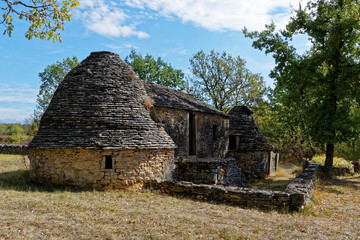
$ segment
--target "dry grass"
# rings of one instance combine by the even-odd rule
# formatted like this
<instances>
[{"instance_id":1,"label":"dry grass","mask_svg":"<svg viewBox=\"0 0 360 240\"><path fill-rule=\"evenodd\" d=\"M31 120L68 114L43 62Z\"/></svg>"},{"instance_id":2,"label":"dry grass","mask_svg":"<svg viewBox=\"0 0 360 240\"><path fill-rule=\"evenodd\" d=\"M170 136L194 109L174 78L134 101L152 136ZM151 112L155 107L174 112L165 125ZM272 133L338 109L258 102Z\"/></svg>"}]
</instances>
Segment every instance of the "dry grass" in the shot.
<instances>
[{"instance_id":1,"label":"dry grass","mask_svg":"<svg viewBox=\"0 0 360 240\"><path fill-rule=\"evenodd\" d=\"M152 105L153 107L154 101L151 97L147 96L146 96L144 100L144 105L147 111L150 112Z\"/></svg>"},{"instance_id":2,"label":"dry grass","mask_svg":"<svg viewBox=\"0 0 360 240\"><path fill-rule=\"evenodd\" d=\"M131 69L128 73L128 75L131 81L138 80L138 77L137 77L135 72Z\"/></svg>"},{"instance_id":3,"label":"dry grass","mask_svg":"<svg viewBox=\"0 0 360 240\"><path fill-rule=\"evenodd\" d=\"M20 157L8 157L0 154L0 239L151 239L357 239L360 234L360 176L344 177L328 182L323 182L315 191L314 203L301 213L283 214L276 212L265 212L253 209L244 209L237 207L194 201L187 199L171 197L154 192L134 193L127 193L116 191L105 192L58 188L54 186L40 186L32 185L26 182L27 173ZM17 178L21 180L13 182Z\"/></svg>"},{"instance_id":4,"label":"dry grass","mask_svg":"<svg viewBox=\"0 0 360 240\"><path fill-rule=\"evenodd\" d=\"M291 165L287 164L285 165L280 165L276 172L271 175L267 178L263 180L262 179L256 180L250 183L250 188L266 189L282 191L284 191L287 185L297 176L302 172L302 167L295 165Z\"/></svg>"}]
</instances>

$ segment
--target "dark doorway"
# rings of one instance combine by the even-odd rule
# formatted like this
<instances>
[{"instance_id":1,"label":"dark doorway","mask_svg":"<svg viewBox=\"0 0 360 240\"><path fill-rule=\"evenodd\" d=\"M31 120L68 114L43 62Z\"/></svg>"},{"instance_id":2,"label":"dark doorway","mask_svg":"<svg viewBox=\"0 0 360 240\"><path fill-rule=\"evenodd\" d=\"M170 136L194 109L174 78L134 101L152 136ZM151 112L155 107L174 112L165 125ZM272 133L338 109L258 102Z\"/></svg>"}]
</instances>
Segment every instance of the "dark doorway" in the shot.
<instances>
[{"instance_id":1,"label":"dark doorway","mask_svg":"<svg viewBox=\"0 0 360 240\"><path fill-rule=\"evenodd\" d=\"M113 169L113 165L112 156L105 156L105 169Z\"/></svg>"},{"instance_id":2,"label":"dark doorway","mask_svg":"<svg viewBox=\"0 0 360 240\"><path fill-rule=\"evenodd\" d=\"M234 135L230 135L229 138L229 150L235 150L237 149L236 142L236 136Z\"/></svg>"},{"instance_id":3,"label":"dark doorway","mask_svg":"<svg viewBox=\"0 0 360 240\"><path fill-rule=\"evenodd\" d=\"M196 155L196 123L195 114L191 113L189 113L189 148L189 155Z\"/></svg>"}]
</instances>

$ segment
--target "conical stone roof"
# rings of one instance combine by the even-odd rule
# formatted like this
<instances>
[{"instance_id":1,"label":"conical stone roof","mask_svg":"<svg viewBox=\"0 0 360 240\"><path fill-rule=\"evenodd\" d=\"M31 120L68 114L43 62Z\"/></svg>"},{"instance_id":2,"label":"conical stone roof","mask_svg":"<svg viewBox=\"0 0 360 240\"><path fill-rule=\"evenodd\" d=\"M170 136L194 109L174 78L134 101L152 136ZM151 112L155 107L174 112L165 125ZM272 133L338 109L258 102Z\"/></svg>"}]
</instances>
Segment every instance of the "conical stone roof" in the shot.
<instances>
[{"instance_id":1,"label":"conical stone roof","mask_svg":"<svg viewBox=\"0 0 360 240\"><path fill-rule=\"evenodd\" d=\"M273 147L261 132L255 123L253 117L253 113L248 107L244 106L235 106L229 113L230 117L229 122L230 131L230 135L240 135L240 142L237 150L242 152L251 151L269 151L273 150Z\"/></svg>"},{"instance_id":2,"label":"conical stone roof","mask_svg":"<svg viewBox=\"0 0 360 240\"><path fill-rule=\"evenodd\" d=\"M67 75L61 83L55 93L48 108L41 119L39 131L29 145L30 148L83 148L106 149L143 149L176 148L170 136L152 120L144 105L147 94L142 81L135 78L130 67L120 59L119 55L109 52L93 52Z\"/></svg>"}]
</instances>

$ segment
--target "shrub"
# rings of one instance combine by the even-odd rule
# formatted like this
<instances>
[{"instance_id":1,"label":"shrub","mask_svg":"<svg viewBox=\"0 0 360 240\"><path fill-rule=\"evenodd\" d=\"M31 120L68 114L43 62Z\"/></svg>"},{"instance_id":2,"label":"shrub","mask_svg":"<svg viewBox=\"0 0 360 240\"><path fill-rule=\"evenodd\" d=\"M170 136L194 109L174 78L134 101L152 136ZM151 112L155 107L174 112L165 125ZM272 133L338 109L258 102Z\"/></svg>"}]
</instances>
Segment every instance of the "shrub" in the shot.
<instances>
[{"instance_id":1,"label":"shrub","mask_svg":"<svg viewBox=\"0 0 360 240\"><path fill-rule=\"evenodd\" d=\"M349 167L351 166L351 162L346 160L347 159L336 157L334 157L333 160L333 166L336 167ZM324 154L320 155L315 155L312 159L312 161L321 164L323 167L325 164L326 155Z\"/></svg>"}]
</instances>

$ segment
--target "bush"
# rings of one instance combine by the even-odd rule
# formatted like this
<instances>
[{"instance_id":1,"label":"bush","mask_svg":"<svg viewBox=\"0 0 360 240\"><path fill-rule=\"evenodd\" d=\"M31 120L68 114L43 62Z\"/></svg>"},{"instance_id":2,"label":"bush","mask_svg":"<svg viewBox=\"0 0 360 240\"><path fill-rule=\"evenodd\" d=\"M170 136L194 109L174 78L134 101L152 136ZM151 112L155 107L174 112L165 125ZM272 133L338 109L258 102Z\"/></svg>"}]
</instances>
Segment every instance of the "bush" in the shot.
<instances>
[{"instance_id":1,"label":"bush","mask_svg":"<svg viewBox=\"0 0 360 240\"><path fill-rule=\"evenodd\" d=\"M353 164L351 162L346 160L347 159L336 157L334 157L333 160L333 166L336 167L349 167ZM323 167L325 164L326 155L324 154L320 155L315 155L312 159L312 161L321 164Z\"/></svg>"}]
</instances>

